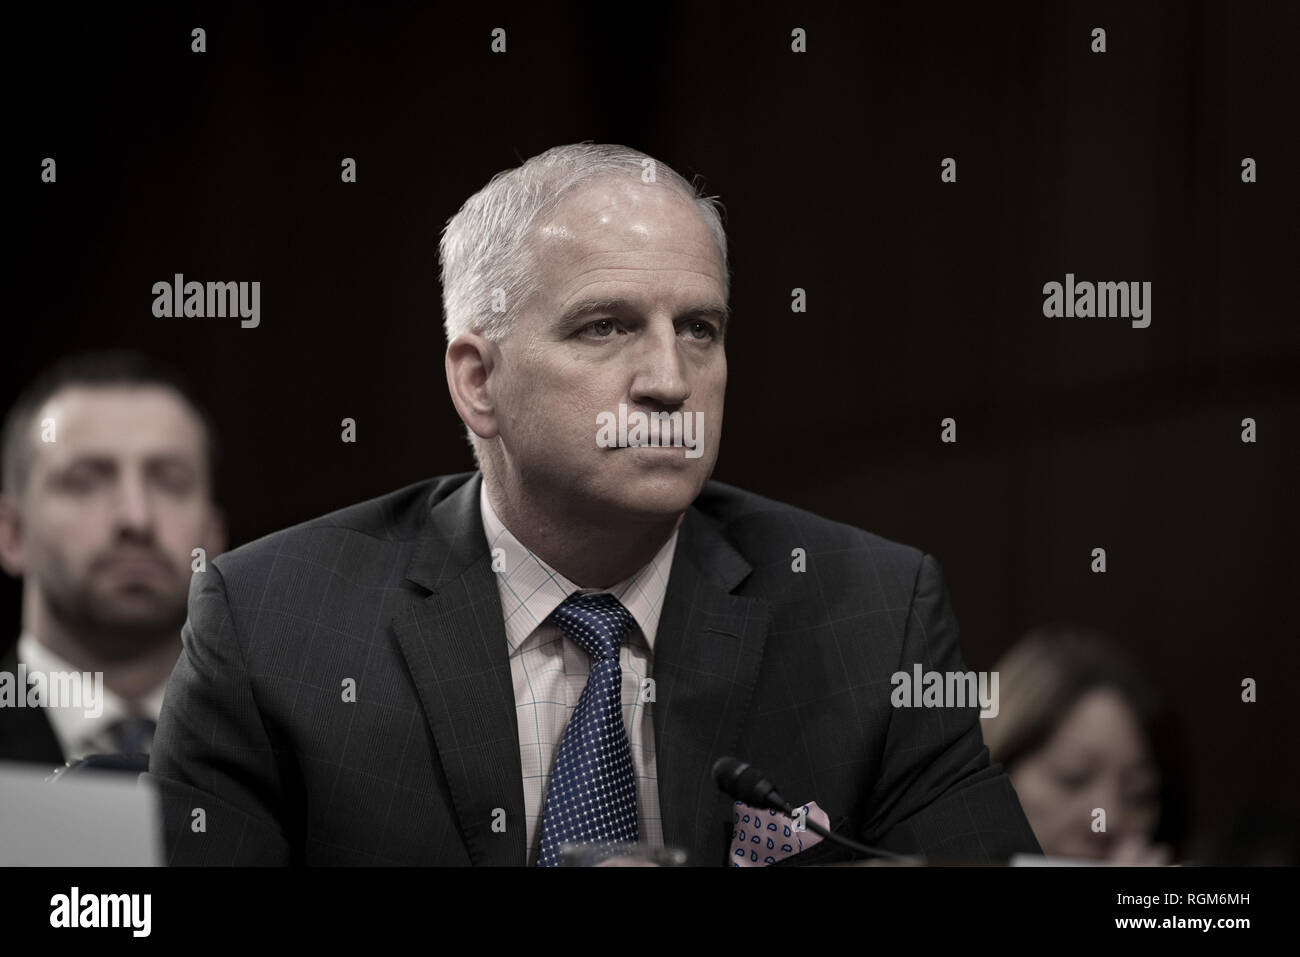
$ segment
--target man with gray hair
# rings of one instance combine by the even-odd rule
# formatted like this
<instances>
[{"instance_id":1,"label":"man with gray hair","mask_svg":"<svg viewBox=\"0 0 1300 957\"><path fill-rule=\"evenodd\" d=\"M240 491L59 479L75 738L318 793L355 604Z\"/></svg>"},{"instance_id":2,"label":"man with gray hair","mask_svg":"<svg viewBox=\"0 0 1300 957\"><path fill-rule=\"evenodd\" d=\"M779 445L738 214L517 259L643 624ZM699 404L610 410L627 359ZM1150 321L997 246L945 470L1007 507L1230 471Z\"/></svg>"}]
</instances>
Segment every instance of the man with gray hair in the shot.
<instances>
[{"instance_id":1,"label":"man with gray hair","mask_svg":"<svg viewBox=\"0 0 1300 957\"><path fill-rule=\"evenodd\" d=\"M716 205L661 162L630 148L585 143L554 148L496 176L449 220L441 244L447 387L474 447L477 471L434 478L273 535L224 555L194 577L182 656L172 677L150 768L163 796L171 863L451 864L554 865L571 852L634 849L645 858L676 848L694 865L805 864L848 856L801 826L806 817L847 838L896 852L980 863L1039 850L1009 782L983 746L976 707L894 709L890 675L901 669L963 671L956 625L938 563L916 550L710 480L720 446L729 316L726 238ZM802 805L793 821L719 793L711 769L729 754L754 763Z\"/></svg>"}]
</instances>

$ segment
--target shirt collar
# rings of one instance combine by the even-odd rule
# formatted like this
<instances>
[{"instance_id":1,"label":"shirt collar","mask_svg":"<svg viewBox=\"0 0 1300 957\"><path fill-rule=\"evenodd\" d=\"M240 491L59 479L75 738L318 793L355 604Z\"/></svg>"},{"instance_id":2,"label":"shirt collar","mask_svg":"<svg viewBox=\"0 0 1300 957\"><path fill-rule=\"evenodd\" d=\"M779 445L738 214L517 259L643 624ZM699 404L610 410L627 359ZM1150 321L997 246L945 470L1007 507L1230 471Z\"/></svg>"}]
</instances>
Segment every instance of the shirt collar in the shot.
<instances>
[{"instance_id":1,"label":"shirt collar","mask_svg":"<svg viewBox=\"0 0 1300 957\"><path fill-rule=\"evenodd\" d=\"M140 701L137 709L132 709L126 700L101 683L99 690L102 707L97 715L87 715L85 707L72 706L43 708L67 761L75 761L92 752L103 733L115 722L137 712L157 722L165 694L166 682L161 684ZM76 672L80 670L45 646L29 633L24 633L20 636L17 648L17 659L25 664L28 672Z\"/></svg>"},{"instance_id":2,"label":"shirt collar","mask_svg":"<svg viewBox=\"0 0 1300 957\"><path fill-rule=\"evenodd\" d=\"M480 509L485 535L492 551L508 643L512 655L518 652L525 639L572 593L610 592L619 599L635 620L647 644L652 652L678 536L676 529L650 562L618 584L605 589L582 589L545 563L520 542L503 524L488 501L485 481L480 481Z\"/></svg>"}]
</instances>

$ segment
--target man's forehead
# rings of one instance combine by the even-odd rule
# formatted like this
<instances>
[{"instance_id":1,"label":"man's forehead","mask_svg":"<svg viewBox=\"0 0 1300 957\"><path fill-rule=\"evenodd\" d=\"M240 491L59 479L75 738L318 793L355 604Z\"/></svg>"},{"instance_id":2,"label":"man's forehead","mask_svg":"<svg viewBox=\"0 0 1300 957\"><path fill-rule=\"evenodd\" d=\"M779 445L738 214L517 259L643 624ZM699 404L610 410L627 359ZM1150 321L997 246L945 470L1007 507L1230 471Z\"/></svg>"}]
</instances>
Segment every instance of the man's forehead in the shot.
<instances>
[{"instance_id":1,"label":"man's forehead","mask_svg":"<svg viewBox=\"0 0 1300 957\"><path fill-rule=\"evenodd\" d=\"M179 394L165 386L142 385L138 386L70 386L52 395L37 412L31 425L39 448L58 457L91 449L104 454L133 453L156 449L195 450L202 444L202 423ZM46 420L54 420L53 443L44 440Z\"/></svg>"},{"instance_id":2,"label":"man's forehead","mask_svg":"<svg viewBox=\"0 0 1300 957\"><path fill-rule=\"evenodd\" d=\"M714 240L696 204L676 189L662 184L644 184L635 180L600 178L584 184L565 195L547 217L535 227L533 239L538 251L548 258L567 259L597 250L616 250L668 243L697 255L716 252Z\"/></svg>"},{"instance_id":3,"label":"man's forehead","mask_svg":"<svg viewBox=\"0 0 1300 957\"><path fill-rule=\"evenodd\" d=\"M597 180L564 197L550 216L534 228L532 250L540 284L536 291L553 307L600 288L608 294L610 285L635 284L645 293L661 279L675 287L690 287L690 298L723 298L721 256L714 238L695 202L671 187L634 181Z\"/></svg>"},{"instance_id":4,"label":"man's forehead","mask_svg":"<svg viewBox=\"0 0 1300 957\"><path fill-rule=\"evenodd\" d=\"M569 190L555 207L554 214L564 212L570 215L582 217L601 216L607 213L660 208L690 202L678 188L660 183L644 183L632 177L601 176L592 178Z\"/></svg>"}]
</instances>

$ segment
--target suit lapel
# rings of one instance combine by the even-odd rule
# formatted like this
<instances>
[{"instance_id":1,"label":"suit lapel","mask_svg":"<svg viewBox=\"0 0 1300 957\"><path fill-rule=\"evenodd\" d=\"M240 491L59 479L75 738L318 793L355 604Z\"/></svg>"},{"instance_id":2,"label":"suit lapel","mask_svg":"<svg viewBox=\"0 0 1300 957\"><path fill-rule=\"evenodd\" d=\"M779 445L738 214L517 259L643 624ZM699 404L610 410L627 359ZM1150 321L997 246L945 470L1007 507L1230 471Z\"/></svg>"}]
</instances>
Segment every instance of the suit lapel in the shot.
<instances>
[{"instance_id":1,"label":"suit lapel","mask_svg":"<svg viewBox=\"0 0 1300 957\"><path fill-rule=\"evenodd\" d=\"M431 592L391 624L413 678L447 780L459 824L473 864L525 865L525 818L515 702L499 594L479 511L480 476L476 475L431 509L429 528L407 571L408 580ZM497 809L505 810L505 833L492 830Z\"/></svg>"},{"instance_id":2,"label":"suit lapel","mask_svg":"<svg viewBox=\"0 0 1300 957\"><path fill-rule=\"evenodd\" d=\"M720 757L735 754L751 702L771 618L769 602L730 594L751 572L751 566L723 537L711 520L692 506L683 521L656 637L653 668L656 695L653 711L658 784L665 844L686 849L694 866L725 864L732 828L732 799L718 791L712 777L712 764Z\"/></svg>"},{"instance_id":3,"label":"suit lapel","mask_svg":"<svg viewBox=\"0 0 1300 957\"><path fill-rule=\"evenodd\" d=\"M44 764L53 769L65 763L60 742L44 709L40 707L0 707L0 761L30 762ZM16 677L18 660L16 645L0 659L0 671ZM14 693L25 697L28 693L28 687L14 688Z\"/></svg>"}]
</instances>

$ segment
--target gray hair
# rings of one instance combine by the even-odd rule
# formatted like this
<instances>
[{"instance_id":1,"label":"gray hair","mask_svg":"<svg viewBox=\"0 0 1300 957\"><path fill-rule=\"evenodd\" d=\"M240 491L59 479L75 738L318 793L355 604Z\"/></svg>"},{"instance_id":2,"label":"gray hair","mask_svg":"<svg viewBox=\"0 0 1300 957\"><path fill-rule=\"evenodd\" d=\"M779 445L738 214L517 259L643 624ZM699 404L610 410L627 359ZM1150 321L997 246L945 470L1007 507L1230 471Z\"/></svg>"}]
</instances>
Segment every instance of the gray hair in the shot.
<instances>
[{"instance_id":1,"label":"gray hair","mask_svg":"<svg viewBox=\"0 0 1300 957\"><path fill-rule=\"evenodd\" d=\"M439 257L445 334L449 342L464 332L478 332L490 341L500 341L509 331L517 311L512 307L527 300L536 286L537 276L527 253L526 240L533 226L554 210L563 196L590 179L605 176L636 176L644 182L663 182L694 202L716 241L722 266L724 300L729 294L726 238L717 197L704 196L670 167L630 147L585 142L554 147L525 161L520 167L501 171L467 201L447 223L441 235ZM494 296L506 304L505 310L493 311Z\"/></svg>"}]
</instances>

